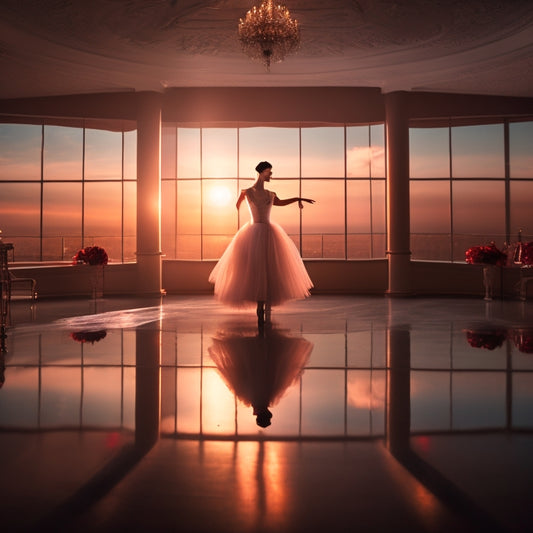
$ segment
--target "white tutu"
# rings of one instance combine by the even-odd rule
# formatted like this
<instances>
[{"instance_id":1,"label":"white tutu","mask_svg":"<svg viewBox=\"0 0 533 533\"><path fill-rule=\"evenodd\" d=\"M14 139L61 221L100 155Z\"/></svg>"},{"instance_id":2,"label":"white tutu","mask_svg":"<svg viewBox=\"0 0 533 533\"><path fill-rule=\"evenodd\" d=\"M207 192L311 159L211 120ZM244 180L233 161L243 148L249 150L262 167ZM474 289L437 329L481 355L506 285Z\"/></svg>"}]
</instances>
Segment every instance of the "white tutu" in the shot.
<instances>
[{"instance_id":1,"label":"white tutu","mask_svg":"<svg viewBox=\"0 0 533 533\"><path fill-rule=\"evenodd\" d=\"M263 222L248 222L238 231L209 276L209 281L215 285L215 296L222 302L233 307L249 307L259 302L265 302L273 306L278 305L288 300L308 297L313 286L295 244L278 224L265 221ZM254 200L247 197L254 218L268 219L272 203L275 196L273 192L270 205L259 205L260 215L256 213L257 206L250 203Z\"/></svg>"}]
</instances>

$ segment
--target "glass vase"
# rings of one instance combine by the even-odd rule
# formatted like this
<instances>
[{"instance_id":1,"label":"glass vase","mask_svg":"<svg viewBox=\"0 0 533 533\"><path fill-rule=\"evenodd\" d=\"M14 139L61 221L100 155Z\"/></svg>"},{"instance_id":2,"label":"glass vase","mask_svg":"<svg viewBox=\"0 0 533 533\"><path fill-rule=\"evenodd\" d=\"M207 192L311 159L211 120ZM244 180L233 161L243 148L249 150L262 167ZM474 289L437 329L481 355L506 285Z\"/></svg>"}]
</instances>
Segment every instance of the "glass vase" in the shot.
<instances>
[{"instance_id":1,"label":"glass vase","mask_svg":"<svg viewBox=\"0 0 533 533\"><path fill-rule=\"evenodd\" d=\"M104 265L91 265L91 279L92 297L95 299L102 298L104 291Z\"/></svg>"},{"instance_id":2,"label":"glass vase","mask_svg":"<svg viewBox=\"0 0 533 533\"><path fill-rule=\"evenodd\" d=\"M483 283L485 291L484 298L485 301L492 301L493 299L497 276L497 269L496 265L487 265L483 267Z\"/></svg>"}]
</instances>

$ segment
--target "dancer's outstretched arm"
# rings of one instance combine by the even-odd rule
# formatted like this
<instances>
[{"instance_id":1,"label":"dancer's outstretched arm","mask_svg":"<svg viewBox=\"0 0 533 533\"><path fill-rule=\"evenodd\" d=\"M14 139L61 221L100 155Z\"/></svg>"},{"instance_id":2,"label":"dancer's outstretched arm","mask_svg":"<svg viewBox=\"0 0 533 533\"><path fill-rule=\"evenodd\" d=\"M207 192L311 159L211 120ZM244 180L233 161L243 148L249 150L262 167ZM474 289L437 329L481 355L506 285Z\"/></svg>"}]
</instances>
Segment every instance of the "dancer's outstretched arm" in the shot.
<instances>
[{"instance_id":1,"label":"dancer's outstretched arm","mask_svg":"<svg viewBox=\"0 0 533 533\"><path fill-rule=\"evenodd\" d=\"M289 205L295 202L298 202L299 207L303 209L303 205L302 202L306 202L311 204L315 203L315 200L311 199L296 197L285 199L280 199L276 196L274 199L274 205L279 206L284 206Z\"/></svg>"}]
</instances>

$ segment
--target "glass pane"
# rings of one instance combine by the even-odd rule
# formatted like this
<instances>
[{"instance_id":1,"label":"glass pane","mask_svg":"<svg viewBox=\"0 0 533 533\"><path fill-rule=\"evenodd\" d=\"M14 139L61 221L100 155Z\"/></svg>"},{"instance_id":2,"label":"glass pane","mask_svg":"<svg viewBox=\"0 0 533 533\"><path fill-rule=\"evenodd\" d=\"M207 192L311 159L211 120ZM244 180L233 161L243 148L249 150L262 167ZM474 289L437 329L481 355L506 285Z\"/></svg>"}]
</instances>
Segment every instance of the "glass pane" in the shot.
<instances>
[{"instance_id":1,"label":"glass pane","mask_svg":"<svg viewBox=\"0 0 533 533\"><path fill-rule=\"evenodd\" d=\"M98 239L104 236L117 237L121 236L122 202L122 184L118 183L86 183L84 196L85 206L84 222L85 226L85 237L90 240L91 237Z\"/></svg>"},{"instance_id":2,"label":"glass pane","mask_svg":"<svg viewBox=\"0 0 533 533\"><path fill-rule=\"evenodd\" d=\"M81 237L81 224L82 216L81 187L81 183L45 183L43 191L43 260L70 260L76 251L71 249L71 245L67 246L67 238Z\"/></svg>"},{"instance_id":3,"label":"glass pane","mask_svg":"<svg viewBox=\"0 0 533 533\"><path fill-rule=\"evenodd\" d=\"M501 178L505 177L504 154L504 131L502 123L501 124L487 125L453 127L451 132L452 144L452 174L454 178L478 177L483 178Z\"/></svg>"},{"instance_id":4,"label":"glass pane","mask_svg":"<svg viewBox=\"0 0 533 533\"><path fill-rule=\"evenodd\" d=\"M136 261L136 214L137 198L136 194L137 186L136 182L124 182L124 210L123 259L125 261Z\"/></svg>"},{"instance_id":5,"label":"glass pane","mask_svg":"<svg viewBox=\"0 0 533 533\"><path fill-rule=\"evenodd\" d=\"M385 233L372 233L372 258L384 258L386 255L386 251L387 241Z\"/></svg>"},{"instance_id":6,"label":"glass pane","mask_svg":"<svg viewBox=\"0 0 533 533\"><path fill-rule=\"evenodd\" d=\"M122 133L102 130L85 129L85 179L122 179Z\"/></svg>"},{"instance_id":7,"label":"glass pane","mask_svg":"<svg viewBox=\"0 0 533 533\"><path fill-rule=\"evenodd\" d=\"M44 155L43 174L45 180L81 180L82 176L83 140L83 130L80 128L73 128L54 126L45 126L44 131Z\"/></svg>"},{"instance_id":8,"label":"glass pane","mask_svg":"<svg viewBox=\"0 0 533 533\"><path fill-rule=\"evenodd\" d=\"M177 189L177 184L176 180L163 180L161 184L161 242L162 252L166 259L175 259L176 253L176 239L177 217L176 199Z\"/></svg>"},{"instance_id":9,"label":"glass pane","mask_svg":"<svg viewBox=\"0 0 533 533\"><path fill-rule=\"evenodd\" d=\"M187 260L201 260L201 248L202 240L200 235L182 235L178 234L176 246L177 246L176 259Z\"/></svg>"},{"instance_id":10,"label":"glass pane","mask_svg":"<svg viewBox=\"0 0 533 533\"><path fill-rule=\"evenodd\" d=\"M373 257L372 252L372 234L350 234L350 232L347 236L347 259L367 259Z\"/></svg>"},{"instance_id":11,"label":"glass pane","mask_svg":"<svg viewBox=\"0 0 533 533\"><path fill-rule=\"evenodd\" d=\"M525 241L533 240L533 218L532 214L533 198L533 181L525 181L519 182L515 181L511 181L510 186L510 205L511 235L514 239L520 228L523 232L523 237Z\"/></svg>"},{"instance_id":12,"label":"glass pane","mask_svg":"<svg viewBox=\"0 0 533 533\"><path fill-rule=\"evenodd\" d=\"M371 155L371 177L376 178L383 178L386 176L385 167L385 130L383 124L370 125L371 149L370 153Z\"/></svg>"},{"instance_id":13,"label":"glass pane","mask_svg":"<svg viewBox=\"0 0 533 533\"><path fill-rule=\"evenodd\" d=\"M363 259L371 257L371 213L370 190L370 180L356 180L347 182L347 244L348 248L347 253L349 259Z\"/></svg>"},{"instance_id":14,"label":"glass pane","mask_svg":"<svg viewBox=\"0 0 533 533\"><path fill-rule=\"evenodd\" d=\"M84 243L87 246L97 245L105 249L108 254L110 260L121 260L122 252L121 246L122 222L122 183L85 183Z\"/></svg>"},{"instance_id":15,"label":"glass pane","mask_svg":"<svg viewBox=\"0 0 533 533\"><path fill-rule=\"evenodd\" d=\"M370 163L371 159L370 134L369 126L350 126L346 128L346 145L347 177L370 177Z\"/></svg>"},{"instance_id":16,"label":"glass pane","mask_svg":"<svg viewBox=\"0 0 533 533\"><path fill-rule=\"evenodd\" d=\"M137 132L138 131L134 130L130 132L124 132L124 179L137 179Z\"/></svg>"},{"instance_id":17,"label":"glass pane","mask_svg":"<svg viewBox=\"0 0 533 533\"><path fill-rule=\"evenodd\" d=\"M522 123L511 123L509 126L509 140L510 162L510 174L511 178L533 178L533 122L524 122Z\"/></svg>"},{"instance_id":18,"label":"glass pane","mask_svg":"<svg viewBox=\"0 0 533 533\"><path fill-rule=\"evenodd\" d=\"M347 181L347 225L349 234L357 233L359 234L364 233L368 234L371 230L371 214L370 191L370 180Z\"/></svg>"},{"instance_id":19,"label":"glass pane","mask_svg":"<svg viewBox=\"0 0 533 533\"><path fill-rule=\"evenodd\" d=\"M385 234L386 230L386 197L385 180L373 180L371 182L372 214L372 230L374 234Z\"/></svg>"},{"instance_id":20,"label":"glass pane","mask_svg":"<svg viewBox=\"0 0 533 533\"><path fill-rule=\"evenodd\" d=\"M239 128L239 177L256 177L255 167L259 161L268 160L273 166L273 177L299 177L299 128L292 128L256 127L252 128Z\"/></svg>"},{"instance_id":21,"label":"glass pane","mask_svg":"<svg viewBox=\"0 0 533 533\"><path fill-rule=\"evenodd\" d=\"M233 234L219 235L205 235L204 233L202 240L202 259L209 260L216 259L220 258L227 247L231 241Z\"/></svg>"},{"instance_id":22,"label":"glass pane","mask_svg":"<svg viewBox=\"0 0 533 533\"><path fill-rule=\"evenodd\" d=\"M201 231L201 186L200 182L192 181L178 181L177 210L177 216L178 232L180 235L187 234L195 234L200 235Z\"/></svg>"},{"instance_id":23,"label":"glass pane","mask_svg":"<svg viewBox=\"0 0 533 533\"><path fill-rule=\"evenodd\" d=\"M449 181L427 181L417 180L410 183L411 239L412 259L449 261L451 250L450 233L451 229L450 210L450 188Z\"/></svg>"},{"instance_id":24,"label":"glass pane","mask_svg":"<svg viewBox=\"0 0 533 533\"><path fill-rule=\"evenodd\" d=\"M237 128L207 128L202 130L202 176L212 178L226 178L237 177Z\"/></svg>"},{"instance_id":25,"label":"glass pane","mask_svg":"<svg viewBox=\"0 0 533 533\"><path fill-rule=\"evenodd\" d=\"M124 184L124 221L123 248L122 253L123 261L136 261L136 257L135 253L137 249L137 182L126 182Z\"/></svg>"},{"instance_id":26,"label":"glass pane","mask_svg":"<svg viewBox=\"0 0 533 533\"><path fill-rule=\"evenodd\" d=\"M453 197L453 214L454 234L461 234L484 235L490 240L500 241L505 234L505 194L503 181L452 181Z\"/></svg>"},{"instance_id":27,"label":"glass pane","mask_svg":"<svg viewBox=\"0 0 533 533\"><path fill-rule=\"evenodd\" d=\"M41 180L41 149L42 127L35 125L9 124L0 124L0 180Z\"/></svg>"},{"instance_id":28,"label":"glass pane","mask_svg":"<svg viewBox=\"0 0 533 533\"><path fill-rule=\"evenodd\" d=\"M177 173L179 178L185 178L189 179L201 177L201 160L200 137L201 133L199 128L177 128Z\"/></svg>"},{"instance_id":29,"label":"glass pane","mask_svg":"<svg viewBox=\"0 0 533 533\"><path fill-rule=\"evenodd\" d=\"M410 239L410 245L413 259L416 260L441 261L452 261L451 240L451 233L443 234L412 233ZM464 260L464 257L459 258Z\"/></svg>"},{"instance_id":30,"label":"glass pane","mask_svg":"<svg viewBox=\"0 0 533 533\"><path fill-rule=\"evenodd\" d=\"M306 235L313 235L317 241L312 244L308 241L304 254L308 257L318 257L341 258L345 257L344 242L345 229L344 206L344 180L302 180L302 196L316 200L316 204L311 205L305 204L302 214L302 233ZM313 248L312 253L308 247L310 244ZM327 238L328 234L334 238Z\"/></svg>"},{"instance_id":31,"label":"glass pane","mask_svg":"<svg viewBox=\"0 0 533 533\"><path fill-rule=\"evenodd\" d=\"M410 178L438 178L449 177L450 173L449 162L449 128L410 128L409 132L410 158Z\"/></svg>"},{"instance_id":32,"label":"glass pane","mask_svg":"<svg viewBox=\"0 0 533 533\"><path fill-rule=\"evenodd\" d=\"M412 233L449 233L450 229L450 186L449 181L413 181L410 185L410 202L411 206L410 221Z\"/></svg>"},{"instance_id":33,"label":"glass pane","mask_svg":"<svg viewBox=\"0 0 533 533\"><path fill-rule=\"evenodd\" d=\"M161 179L176 179L177 163L177 130L175 125L164 124L162 128L161 147Z\"/></svg>"},{"instance_id":34,"label":"glass pane","mask_svg":"<svg viewBox=\"0 0 533 533\"><path fill-rule=\"evenodd\" d=\"M235 207L235 203L238 195L237 186L237 180L210 180L202 182L202 189L203 207L202 211L203 223L203 232L205 236L210 234L215 235L230 234L236 232L237 228L237 211Z\"/></svg>"},{"instance_id":35,"label":"glass pane","mask_svg":"<svg viewBox=\"0 0 533 533\"><path fill-rule=\"evenodd\" d=\"M317 203L311 205L305 203L302 213L303 221L303 233L344 233L345 222L344 215L344 180L304 180L302 183L302 196L308 198L314 199Z\"/></svg>"},{"instance_id":36,"label":"glass pane","mask_svg":"<svg viewBox=\"0 0 533 533\"><path fill-rule=\"evenodd\" d=\"M345 174L344 163L345 148L344 143L344 127L318 127L316 128L302 128L301 133L301 139L302 177L344 177Z\"/></svg>"},{"instance_id":37,"label":"glass pane","mask_svg":"<svg viewBox=\"0 0 533 533\"><path fill-rule=\"evenodd\" d=\"M12 239L17 236L40 236L40 183L0 183L0 211L1 215L0 224L0 228L2 231L2 238L6 241L13 242Z\"/></svg>"}]
</instances>

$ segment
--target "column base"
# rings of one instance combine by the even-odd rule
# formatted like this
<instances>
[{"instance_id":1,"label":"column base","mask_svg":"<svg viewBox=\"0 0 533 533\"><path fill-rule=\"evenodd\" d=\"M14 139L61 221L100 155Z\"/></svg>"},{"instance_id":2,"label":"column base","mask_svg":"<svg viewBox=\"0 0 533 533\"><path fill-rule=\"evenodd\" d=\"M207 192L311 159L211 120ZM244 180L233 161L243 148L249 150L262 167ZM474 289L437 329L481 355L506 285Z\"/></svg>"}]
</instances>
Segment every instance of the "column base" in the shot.
<instances>
[{"instance_id":1,"label":"column base","mask_svg":"<svg viewBox=\"0 0 533 533\"><path fill-rule=\"evenodd\" d=\"M387 251L388 259L388 288L386 292L387 295L393 297L402 297L411 296L413 293L411 285L411 261L410 263L411 252L407 250L405 251Z\"/></svg>"},{"instance_id":2,"label":"column base","mask_svg":"<svg viewBox=\"0 0 533 533\"><path fill-rule=\"evenodd\" d=\"M387 297L395 298L412 297L416 296L415 295L414 292L410 290L388 290L384 292Z\"/></svg>"}]
</instances>

